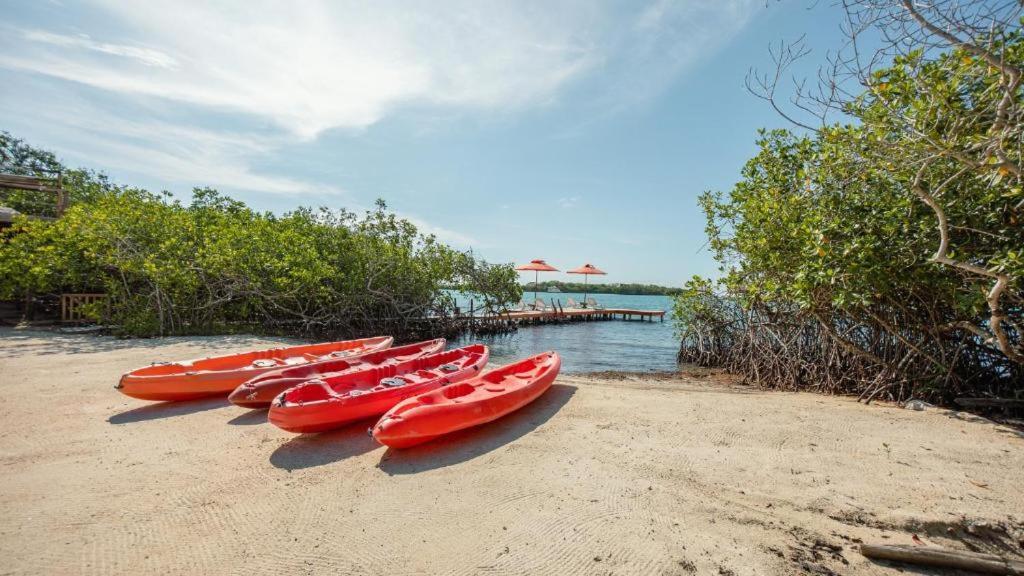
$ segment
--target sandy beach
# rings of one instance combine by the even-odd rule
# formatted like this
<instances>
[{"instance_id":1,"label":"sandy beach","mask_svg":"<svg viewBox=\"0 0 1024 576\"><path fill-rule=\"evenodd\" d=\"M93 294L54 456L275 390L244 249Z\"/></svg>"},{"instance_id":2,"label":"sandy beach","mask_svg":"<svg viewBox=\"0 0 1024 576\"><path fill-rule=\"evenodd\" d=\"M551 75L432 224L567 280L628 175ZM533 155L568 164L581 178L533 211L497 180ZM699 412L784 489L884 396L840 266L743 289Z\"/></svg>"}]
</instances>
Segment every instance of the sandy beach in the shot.
<instances>
[{"instance_id":1,"label":"sandy beach","mask_svg":"<svg viewBox=\"0 0 1024 576\"><path fill-rule=\"evenodd\" d=\"M732 574L896 574L897 567L868 561L856 551L857 542L911 544L915 533L924 543L1018 555L1024 552L1024 435L977 417L936 409L917 412L884 405L863 406L850 398L758 391L719 377L668 375L563 375L541 399L518 414L444 441L401 452L385 450L365 434L366 423L321 436L296 437L267 424L264 412L247 412L218 399L158 406L126 398L112 388L121 373L154 360L188 358L269 346L275 341L244 336L135 340L14 330L0 328L0 373L3 395L0 437L0 573L7 574Z\"/></svg>"}]
</instances>

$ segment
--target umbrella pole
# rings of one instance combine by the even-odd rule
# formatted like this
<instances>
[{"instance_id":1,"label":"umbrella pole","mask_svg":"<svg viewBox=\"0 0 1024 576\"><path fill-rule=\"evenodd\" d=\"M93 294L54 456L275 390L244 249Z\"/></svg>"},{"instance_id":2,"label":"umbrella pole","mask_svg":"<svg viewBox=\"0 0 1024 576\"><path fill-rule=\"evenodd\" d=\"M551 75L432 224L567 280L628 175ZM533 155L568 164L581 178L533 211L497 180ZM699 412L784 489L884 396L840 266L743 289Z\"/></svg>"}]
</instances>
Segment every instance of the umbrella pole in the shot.
<instances>
[{"instance_id":1,"label":"umbrella pole","mask_svg":"<svg viewBox=\"0 0 1024 576\"><path fill-rule=\"evenodd\" d=\"M537 297L538 285L538 281L539 271L535 271L535 292L534 290L535 301L536 303Z\"/></svg>"}]
</instances>

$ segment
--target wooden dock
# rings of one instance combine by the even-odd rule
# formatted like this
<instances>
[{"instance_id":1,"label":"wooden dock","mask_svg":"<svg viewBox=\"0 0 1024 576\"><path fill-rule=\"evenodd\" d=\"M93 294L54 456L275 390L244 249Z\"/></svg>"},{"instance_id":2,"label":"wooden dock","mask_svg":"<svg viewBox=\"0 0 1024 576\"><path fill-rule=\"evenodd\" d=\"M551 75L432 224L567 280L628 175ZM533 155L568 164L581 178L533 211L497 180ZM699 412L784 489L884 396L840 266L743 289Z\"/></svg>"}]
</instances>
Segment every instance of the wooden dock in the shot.
<instances>
[{"instance_id":1,"label":"wooden dock","mask_svg":"<svg viewBox=\"0 0 1024 576\"><path fill-rule=\"evenodd\" d=\"M579 307L567 308L562 306L560 301L552 299L552 304L541 310L510 311L506 310L499 313L485 313L476 309L471 299L469 310L461 311L456 307L455 319L460 320L464 329L484 333L497 333L511 331L522 325L529 325L570 322L619 320L630 321L644 321L653 322L655 318L664 323L665 310L648 310L621 308L583 308Z\"/></svg>"},{"instance_id":2,"label":"wooden dock","mask_svg":"<svg viewBox=\"0 0 1024 576\"><path fill-rule=\"evenodd\" d=\"M556 307L543 310L525 311L509 311L498 314L480 315L462 315L461 318L469 322L469 329L486 332L501 332L515 329L522 325L530 325L571 322L621 320L648 321L653 322L655 318L664 323L665 310L646 310L615 308L591 309L574 308L570 309Z\"/></svg>"},{"instance_id":3,"label":"wooden dock","mask_svg":"<svg viewBox=\"0 0 1024 576\"><path fill-rule=\"evenodd\" d=\"M615 319L630 320L652 321L656 318L663 322L665 311L659 310L645 310L614 308L589 309L585 308L549 308L544 310L528 311L513 311L500 316L505 319L515 321L542 321L563 319L568 320L611 320Z\"/></svg>"}]
</instances>

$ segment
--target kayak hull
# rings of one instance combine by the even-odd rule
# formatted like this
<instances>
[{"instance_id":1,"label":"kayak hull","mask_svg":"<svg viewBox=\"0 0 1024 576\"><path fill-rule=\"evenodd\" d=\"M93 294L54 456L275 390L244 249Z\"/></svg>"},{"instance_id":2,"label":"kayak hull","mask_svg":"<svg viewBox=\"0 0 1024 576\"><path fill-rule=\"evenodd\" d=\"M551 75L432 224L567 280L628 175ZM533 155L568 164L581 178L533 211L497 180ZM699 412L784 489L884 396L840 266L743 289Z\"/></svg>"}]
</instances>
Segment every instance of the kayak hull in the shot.
<instances>
[{"instance_id":1,"label":"kayak hull","mask_svg":"<svg viewBox=\"0 0 1024 576\"><path fill-rule=\"evenodd\" d=\"M560 370L561 360L557 353L547 352L518 362L498 368L473 379L412 397L396 405L384 415L372 429L372 435L380 443L393 448L401 449L424 443L456 431L481 425L500 418L522 408L535 400L550 388Z\"/></svg>"},{"instance_id":2,"label":"kayak hull","mask_svg":"<svg viewBox=\"0 0 1024 576\"><path fill-rule=\"evenodd\" d=\"M438 352L444 349L446 342L443 338L371 352L341 359L277 370L258 375L236 386L229 396L231 402L240 407L252 409L265 409L270 407L272 401L281 393L308 380L330 378L391 364L396 364Z\"/></svg>"},{"instance_id":3,"label":"kayak hull","mask_svg":"<svg viewBox=\"0 0 1024 576\"><path fill-rule=\"evenodd\" d=\"M124 374L115 388L125 395L139 399L153 401L181 401L219 395L227 395L240 384L254 377L278 370L288 365L313 364L333 358L347 357L385 349L392 345L393 337L376 337L364 339L323 343L265 350L176 362L159 362Z\"/></svg>"},{"instance_id":4,"label":"kayak hull","mask_svg":"<svg viewBox=\"0 0 1024 576\"><path fill-rule=\"evenodd\" d=\"M473 345L467 347L422 357L395 365L376 368L366 372L349 374L325 380L313 380L283 393L272 403L268 417L271 423L284 430L295 433L317 433L337 428L353 422L380 416L405 399L454 383L473 378L481 373L489 358L487 346ZM394 387L385 386L382 382L390 382L393 386L396 381L401 383Z\"/></svg>"}]
</instances>

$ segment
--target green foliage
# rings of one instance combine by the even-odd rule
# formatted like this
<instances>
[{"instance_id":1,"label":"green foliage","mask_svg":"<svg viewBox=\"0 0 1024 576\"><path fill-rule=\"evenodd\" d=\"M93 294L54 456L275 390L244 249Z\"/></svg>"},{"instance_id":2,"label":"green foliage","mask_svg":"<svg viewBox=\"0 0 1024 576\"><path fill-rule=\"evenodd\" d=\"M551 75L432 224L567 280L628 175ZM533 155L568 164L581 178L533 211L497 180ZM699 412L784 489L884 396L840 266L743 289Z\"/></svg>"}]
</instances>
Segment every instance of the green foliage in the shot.
<instances>
[{"instance_id":1,"label":"green foliage","mask_svg":"<svg viewBox=\"0 0 1024 576\"><path fill-rule=\"evenodd\" d=\"M683 288L676 294L671 316L676 325L680 338L684 338L689 327L708 324L724 316L720 309L723 303L721 299L714 297L712 281L698 276L694 276L684 284Z\"/></svg>"},{"instance_id":2,"label":"green foliage","mask_svg":"<svg viewBox=\"0 0 1024 576\"><path fill-rule=\"evenodd\" d=\"M972 387L993 394L1021 388L1021 366L1011 355L1021 344L1024 235L1020 168L1021 117L1000 117L1000 106L1015 108L1022 102L1019 90L1006 96L998 88L1004 80L998 70L960 49L929 58L915 51L874 75L872 87L846 108L858 124L828 126L813 134L799 136L784 130L762 131L758 140L759 153L744 166L741 181L727 194L708 192L701 197L711 247L724 273L718 287L703 279L692 280L676 300L675 315L684 344L681 358L707 363L725 363L765 385L813 386L813 376L831 381L826 389L905 397L914 393L943 399ZM925 199L933 199L948 221L948 259L937 257L940 240L938 213ZM1011 64L1024 64L1024 42L1014 33L1002 52ZM987 300L999 273L1006 276L1007 287L994 311ZM1010 348L1000 346L992 331L994 314L1003 314L997 325L1008 335Z\"/></svg>"},{"instance_id":3,"label":"green foliage","mask_svg":"<svg viewBox=\"0 0 1024 576\"><path fill-rule=\"evenodd\" d=\"M700 200L707 215L710 244L718 260L726 264L725 287L743 297L743 303L793 301L805 308L819 307L852 308L905 299L916 290L947 292L962 282L958 274L926 261L935 247L934 216L884 166L877 170L866 170L863 128L833 127L822 131L817 138L799 137L782 130L763 133L758 143L761 152L744 167L742 180L728 196L706 193Z\"/></svg>"},{"instance_id":4,"label":"green foliage","mask_svg":"<svg viewBox=\"0 0 1024 576\"><path fill-rule=\"evenodd\" d=\"M458 263L459 274L463 281L454 288L465 294L470 294L477 298L483 311L490 313L495 313L507 308L511 304L519 301L522 297L522 290L518 283L518 272L510 265L495 265L472 258L470 253Z\"/></svg>"},{"instance_id":5,"label":"green foliage","mask_svg":"<svg viewBox=\"0 0 1024 576\"><path fill-rule=\"evenodd\" d=\"M519 299L514 270L510 265L491 265L437 242L433 236L422 236L412 224L391 214L383 202L361 216L342 210L300 208L282 216L258 212L211 189L196 188L188 205L161 194L110 185L104 178L84 171L66 182L76 200L62 217L52 222L24 219L4 234L0 248L0 298L19 298L28 293L97 291L109 294L109 305L95 310L126 335L143 336L258 328L304 335L352 335L388 331L400 336L411 331L418 318L449 316L453 304L442 286L463 285L485 294L494 307L505 306Z\"/></svg>"}]
</instances>

